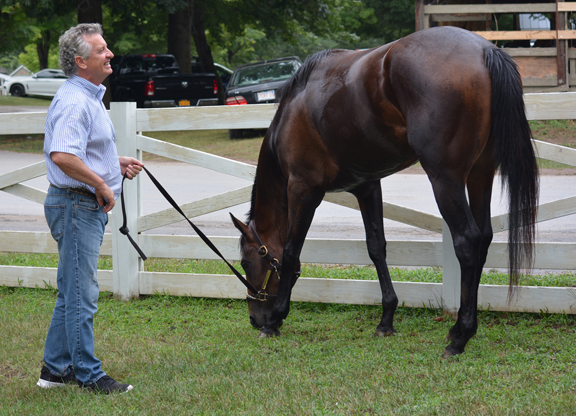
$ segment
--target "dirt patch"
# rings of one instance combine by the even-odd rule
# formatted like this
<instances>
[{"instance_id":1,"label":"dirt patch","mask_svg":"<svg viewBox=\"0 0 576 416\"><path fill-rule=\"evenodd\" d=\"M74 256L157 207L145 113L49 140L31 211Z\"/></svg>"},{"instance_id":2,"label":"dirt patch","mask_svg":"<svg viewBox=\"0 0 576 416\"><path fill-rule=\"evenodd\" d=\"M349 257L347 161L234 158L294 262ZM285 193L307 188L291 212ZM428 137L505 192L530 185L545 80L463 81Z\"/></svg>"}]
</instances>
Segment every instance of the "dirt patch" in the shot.
<instances>
[{"instance_id":1,"label":"dirt patch","mask_svg":"<svg viewBox=\"0 0 576 416\"><path fill-rule=\"evenodd\" d=\"M0 365L0 382L1 384L4 378L6 382L12 379L17 378L23 379L26 375L21 371L20 370L7 365Z\"/></svg>"}]
</instances>

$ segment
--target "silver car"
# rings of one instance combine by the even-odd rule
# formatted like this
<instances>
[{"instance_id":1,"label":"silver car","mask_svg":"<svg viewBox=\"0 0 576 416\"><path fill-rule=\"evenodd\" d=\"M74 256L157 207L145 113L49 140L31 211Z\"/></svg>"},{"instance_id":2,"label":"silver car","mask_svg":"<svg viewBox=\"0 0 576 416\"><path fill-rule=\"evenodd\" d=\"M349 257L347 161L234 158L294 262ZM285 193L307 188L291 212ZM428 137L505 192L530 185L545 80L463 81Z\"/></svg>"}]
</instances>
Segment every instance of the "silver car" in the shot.
<instances>
[{"instance_id":1,"label":"silver car","mask_svg":"<svg viewBox=\"0 0 576 416\"><path fill-rule=\"evenodd\" d=\"M22 76L12 77L6 82L5 89L13 96L21 96L32 95L53 97L61 86L68 78L61 69L44 69L30 76Z\"/></svg>"}]
</instances>

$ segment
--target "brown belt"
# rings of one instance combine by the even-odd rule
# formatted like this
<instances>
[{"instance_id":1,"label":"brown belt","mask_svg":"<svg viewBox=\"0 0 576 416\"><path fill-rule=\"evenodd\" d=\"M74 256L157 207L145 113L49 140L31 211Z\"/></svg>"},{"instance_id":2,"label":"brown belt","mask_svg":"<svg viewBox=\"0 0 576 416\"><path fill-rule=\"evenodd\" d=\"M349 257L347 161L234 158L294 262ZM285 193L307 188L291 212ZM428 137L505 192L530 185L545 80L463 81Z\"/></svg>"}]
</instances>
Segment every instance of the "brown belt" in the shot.
<instances>
[{"instance_id":1,"label":"brown belt","mask_svg":"<svg viewBox=\"0 0 576 416\"><path fill-rule=\"evenodd\" d=\"M85 188L60 188L50 184L50 186L59 189L69 191L76 193L96 199L96 195L92 192Z\"/></svg>"}]
</instances>

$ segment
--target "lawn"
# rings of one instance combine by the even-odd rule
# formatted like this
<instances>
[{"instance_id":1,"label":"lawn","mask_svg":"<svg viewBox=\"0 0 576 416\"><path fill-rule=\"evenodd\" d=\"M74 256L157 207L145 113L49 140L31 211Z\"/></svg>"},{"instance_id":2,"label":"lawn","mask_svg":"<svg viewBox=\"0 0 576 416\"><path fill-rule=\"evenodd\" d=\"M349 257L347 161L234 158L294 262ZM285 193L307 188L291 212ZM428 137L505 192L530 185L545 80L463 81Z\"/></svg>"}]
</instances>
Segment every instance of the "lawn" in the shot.
<instances>
[{"instance_id":1,"label":"lawn","mask_svg":"<svg viewBox=\"0 0 576 416\"><path fill-rule=\"evenodd\" d=\"M235 415L550 415L574 414L576 376L575 317L567 315L480 313L480 328L463 355L445 361L440 356L451 321L443 319L440 311L400 308L396 315L397 336L377 339L372 335L380 317L380 307L294 303L280 338L258 339L249 324L245 302L156 295L121 303L102 293L95 321L96 349L105 370L118 379L133 384L136 388L128 394L112 397L94 396L75 387L44 391L35 386L39 373L45 335L55 300L55 292L51 290L0 288L0 352L0 395L3 403L0 414L11 415L39 414L56 415L182 415L186 414Z\"/></svg>"},{"instance_id":2,"label":"lawn","mask_svg":"<svg viewBox=\"0 0 576 416\"><path fill-rule=\"evenodd\" d=\"M0 94L0 106L39 106L48 107L50 104L53 98L43 97L34 98L30 97L23 97L1 96Z\"/></svg>"}]
</instances>

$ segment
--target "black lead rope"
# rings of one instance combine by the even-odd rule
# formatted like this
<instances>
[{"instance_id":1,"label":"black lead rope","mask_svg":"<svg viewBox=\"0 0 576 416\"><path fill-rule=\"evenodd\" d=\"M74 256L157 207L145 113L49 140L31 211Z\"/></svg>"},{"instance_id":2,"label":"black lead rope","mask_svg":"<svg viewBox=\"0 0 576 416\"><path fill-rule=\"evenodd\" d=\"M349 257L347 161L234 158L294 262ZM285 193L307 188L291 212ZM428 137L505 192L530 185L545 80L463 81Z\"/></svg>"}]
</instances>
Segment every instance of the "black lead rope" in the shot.
<instances>
[{"instance_id":1,"label":"black lead rope","mask_svg":"<svg viewBox=\"0 0 576 416\"><path fill-rule=\"evenodd\" d=\"M202 240L227 264L230 269L246 287L256 295L258 292L233 265L228 262L216 247L198 227L190 221L177 204L164 188L148 170L144 166L143 168L157 188L166 199L187 221ZM129 230L127 227L127 222L123 191L124 180L128 177L124 174L122 182L121 203L122 204L123 224L119 230L122 234L127 236L129 240L144 261L148 258L147 257L132 238L129 234Z\"/></svg>"}]
</instances>

